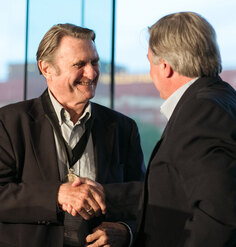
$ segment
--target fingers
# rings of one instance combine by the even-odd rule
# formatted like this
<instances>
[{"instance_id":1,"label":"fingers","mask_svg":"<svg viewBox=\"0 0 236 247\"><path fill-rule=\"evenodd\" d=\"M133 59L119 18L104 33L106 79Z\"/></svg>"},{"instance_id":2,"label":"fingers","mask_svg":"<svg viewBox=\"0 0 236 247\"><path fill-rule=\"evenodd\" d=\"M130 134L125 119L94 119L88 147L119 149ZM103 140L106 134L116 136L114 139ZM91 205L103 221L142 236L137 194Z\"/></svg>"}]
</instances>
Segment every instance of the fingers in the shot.
<instances>
[{"instance_id":1,"label":"fingers","mask_svg":"<svg viewBox=\"0 0 236 247\"><path fill-rule=\"evenodd\" d=\"M78 187L78 190L80 190L80 195L78 198L82 204L81 207L81 209L85 209L85 211L83 210L80 211L79 214L82 214L85 219L91 218L92 214L93 216L97 216L101 215L101 213L105 214L106 210L105 199L104 194L99 192L97 189L92 186L85 184L83 184Z\"/></svg>"},{"instance_id":2,"label":"fingers","mask_svg":"<svg viewBox=\"0 0 236 247\"><path fill-rule=\"evenodd\" d=\"M78 177L75 180L72 185L74 187L84 184L86 184L90 186L89 188L91 193L92 193L92 198L88 198L89 201L88 202L93 209L95 213L96 216L99 216L101 212L104 214L106 213L105 196L104 192L103 187L102 185L88 178ZM89 200L91 199L96 199L94 200Z\"/></svg>"},{"instance_id":3,"label":"fingers","mask_svg":"<svg viewBox=\"0 0 236 247\"><path fill-rule=\"evenodd\" d=\"M94 233L87 236L86 240L87 244L88 247L107 246L119 247L124 246L128 246L130 236L126 226L120 223L110 222L103 222L98 227L94 229Z\"/></svg>"},{"instance_id":4,"label":"fingers","mask_svg":"<svg viewBox=\"0 0 236 247\"><path fill-rule=\"evenodd\" d=\"M70 205L66 204L64 204L63 203L62 208L65 212L67 212L73 216L76 216L77 214L76 210Z\"/></svg>"},{"instance_id":5,"label":"fingers","mask_svg":"<svg viewBox=\"0 0 236 247\"><path fill-rule=\"evenodd\" d=\"M80 216L84 218L82 219L89 220L95 216L93 212L90 211L89 213L85 208L82 208L76 211L79 216L80 214Z\"/></svg>"},{"instance_id":6,"label":"fingers","mask_svg":"<svg viewBox=\"0 0 236 247\"><path fill-rule=\"evenodd\" d=\"M81 184L84 183L82 184L87 184L93 186L102 191L104 191L103 188L103 186L97 182L92 180L88 178L80 177L78 177L78 178L77 182L78 180Z\"/></svg>"},{"instance_id":7,"label":"fingers","mask_svg":"<svg viewBox=\"0 0 236 247\"><path fill-rule=\"evenodd\" d=\"M89 184L82 184L79 179L74 182L72 187L72 183L67 183L63 184L59 187L58 196L58 201L64 211L68 212L74 216L77 214L81 215L85 220L88 220L95 216L99 216L102 213L106 213L105 197L104 192L97 188ZM85 181L87 180L82 180Z\"/></svg>"},{"instance_id":8,"label":"fingers","mask_svg":"<svg viewBox=\"0 0 236 247\"><path fill-rule=\"evenodd\" d=\"M99 229L97 229L94 233L87 236L86 239L87 244L86 246L90 247L107 246L111 246L109 245L108 244L108 237L104 231Z\"/></svg>"},{"instance_id":9,"label":"fingers","mask_svg":"<svg viewBox=\"0 0 236 247\"><path fill-rule=\"evenodd\" d=\"M98 213L102 212L102 214L105 214L106 212L105 196L104 192L100 190L93 186L89 185L86 186L89 186L89 190L92 196L88 198L88 202L89 204L93 209L96 215L97 212Z\"/></svg>"}]
</instances>

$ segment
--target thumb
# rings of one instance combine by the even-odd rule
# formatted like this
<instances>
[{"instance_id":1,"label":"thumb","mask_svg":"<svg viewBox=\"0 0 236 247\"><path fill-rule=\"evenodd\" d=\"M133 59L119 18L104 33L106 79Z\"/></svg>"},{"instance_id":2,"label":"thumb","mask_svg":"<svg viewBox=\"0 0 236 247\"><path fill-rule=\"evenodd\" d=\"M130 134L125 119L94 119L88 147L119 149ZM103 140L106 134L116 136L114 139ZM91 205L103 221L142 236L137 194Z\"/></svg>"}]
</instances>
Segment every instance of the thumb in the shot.
<instances>
[{"instance_id":1,"label":"thumb","mask_svg":"<svg viewBox=\"0 0 236 247\"><path fill-rule=\"evenodd\" d=\"M103 191L103 186L99 183L86 177L80 177L80 179L81 183L86 184L93 186L102 191Z\"/></svg>"},{"instance_id":2,"label":"thumb","mask_svg":"<svg viewBox=\"0 0 236 247\"><path fill-rule=\"evenodd\" d=\"M82 181L80 177L76 177L72 184L72 187L76 187L83 183L83 179Z\"/></svg>"}]
</instances>

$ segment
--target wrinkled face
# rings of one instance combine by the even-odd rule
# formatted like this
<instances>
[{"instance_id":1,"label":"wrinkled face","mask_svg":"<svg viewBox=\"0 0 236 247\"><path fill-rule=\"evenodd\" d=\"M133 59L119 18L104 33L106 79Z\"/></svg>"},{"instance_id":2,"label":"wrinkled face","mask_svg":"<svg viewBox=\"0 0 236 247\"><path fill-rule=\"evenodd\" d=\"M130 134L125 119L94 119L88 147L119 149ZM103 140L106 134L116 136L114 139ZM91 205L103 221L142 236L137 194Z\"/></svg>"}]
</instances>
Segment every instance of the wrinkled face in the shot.
<instances>
[{"instance_id":1,"label":"wrinkled face","mask_svg":"<svg viewBox=\"0 0 236 247\"><path fill-rule=\"evenodd\" d=\"M68 36L64 36L61 41L58 49L56 52L54 60L54 66L52 67L52 71L51 76L47 83L50 90L53 94L56 99L65 107L71 109L76 109L79 105L83 105L87 103L90 99L94 97L97 84L99 76L99 65L98 63L99 59L94 42L91 40L85 40L72 37Z\"/></svg>"}]
</instances>

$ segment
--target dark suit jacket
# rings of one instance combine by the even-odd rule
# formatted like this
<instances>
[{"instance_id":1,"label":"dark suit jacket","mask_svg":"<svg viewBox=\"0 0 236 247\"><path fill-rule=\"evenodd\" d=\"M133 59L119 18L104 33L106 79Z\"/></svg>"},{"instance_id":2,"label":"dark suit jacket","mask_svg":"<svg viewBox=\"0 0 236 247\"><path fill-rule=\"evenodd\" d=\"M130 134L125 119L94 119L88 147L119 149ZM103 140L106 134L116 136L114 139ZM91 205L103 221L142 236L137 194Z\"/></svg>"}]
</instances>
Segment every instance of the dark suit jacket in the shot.
<instances>
[{"instance_id":1,"label":"dark suit jacket","mask_svg":"<svg viewBox=\"0 0 236 247\"><path fill-rule=\"evenodd\" d=\"M162 135L153 152L148 166L142 210L139 221L137 240L134 246L151 247L211 247L236 246L234 232L236 228L236 131L236 91L218 77L210 78L205 77L199 79L188 88L178 103Z\"/></svg>"},{"instance_id":2,"label":"dark suit jacket","mask_svg":"<svg viewBox=\"0 0 236 247\"><path fill-rule=\"evenodd\" d=\"M0 246L19 247L63 247L63 214L57 207L57 197L58 189L61 184L59 174L53 130L42 107L42 97L26 101L0 108L0 232ZM133 181L141 181L144 177L143 155L140 146L139 134L135 122L121 114L92 102L92 114L94 118L92 133L94 148L97 181L105 186L107 202L110 206L114 192L118 198L123 200L119 202L120 210L108 207L107 221L118 218L122 220L128 220L135 216L131 212L135 207L140 191L140 182L129 182ZM135 188L131 192L130 188ZM122 196L127 196L127 199Z\"/></svg>"}]
</instances>

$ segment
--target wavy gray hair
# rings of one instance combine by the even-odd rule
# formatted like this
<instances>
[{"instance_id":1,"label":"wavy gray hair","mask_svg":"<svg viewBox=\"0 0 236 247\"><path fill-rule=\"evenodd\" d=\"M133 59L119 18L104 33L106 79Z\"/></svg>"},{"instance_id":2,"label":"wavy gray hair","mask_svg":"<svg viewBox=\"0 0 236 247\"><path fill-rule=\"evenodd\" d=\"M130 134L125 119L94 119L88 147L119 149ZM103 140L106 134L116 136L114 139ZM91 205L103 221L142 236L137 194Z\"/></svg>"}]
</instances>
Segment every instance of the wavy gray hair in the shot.
<instances>
[{"instance_id":1,"label":"wavy gray hair","mask_svg":"<svg viewBox=\"0 0 236 247\"><path fill-rule=\"evenodd\" d=\"M211 76L216 76L222 71L221 58L216 38L216 33L212 26L202 17L200 15L193 12L180 12L165 16L159 20L149 28L149 32L150 36L149 41L149 47L153 54L153 62L157 63L161 58L167 61L171 66L173 70L184 76L190 77Z\"/></svg>"}]
</instances>

